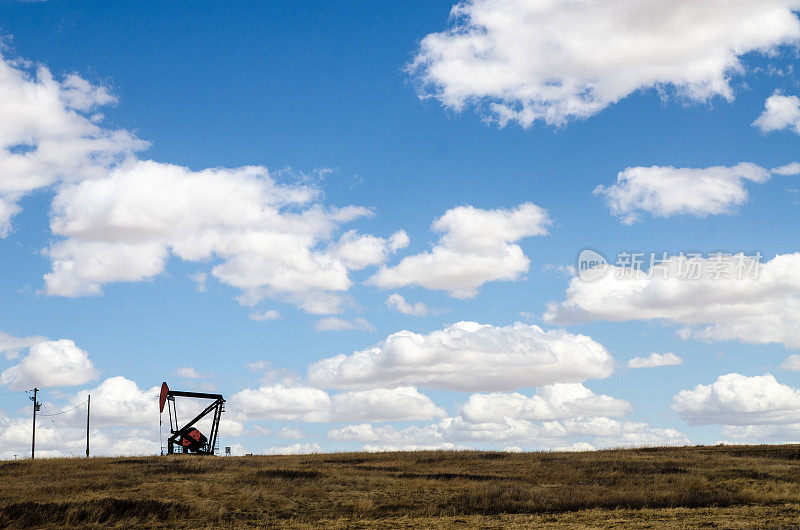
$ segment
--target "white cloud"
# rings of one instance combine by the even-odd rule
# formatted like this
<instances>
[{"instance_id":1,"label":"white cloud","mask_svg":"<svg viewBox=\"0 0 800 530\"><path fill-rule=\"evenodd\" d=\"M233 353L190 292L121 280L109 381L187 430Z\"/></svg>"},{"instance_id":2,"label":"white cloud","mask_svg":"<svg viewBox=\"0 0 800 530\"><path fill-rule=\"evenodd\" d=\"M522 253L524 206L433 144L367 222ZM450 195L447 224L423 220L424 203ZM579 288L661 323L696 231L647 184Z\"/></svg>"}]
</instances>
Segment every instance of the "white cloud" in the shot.
<instances>
[{"instance_id":1,"label":"white cloud","mask_svg":"<svg viewBox=\"0 0 800 530\"><path fill-rule=\"evenodd\" d=\"M229 402L229 409L236 418L247 419L261 419L296 420L310 415L327 413L331 408L331 401L329 395L321 389L304 386L287 386L282 384L263 386L257 389L245 389L233 395Z\"/></svg>"},{"instance_id":2,"label":"white cloud","mask_svg":"<svg viewBox=\"0 0 800 530\"><path fill-rule=\"evenodd\" d=\"M614 321L649 320L656 319L684 326L680 336L712 341L733 340L755 344L780 343L792 348L800 348L800 274L800 253L778 255L754 269L758 274L754 278L750 271L755 261L748 258L742 260L732 259L674 257L650 276L641 271L628 275L630 269L609 265L604 276L594 281L571 280L566 292L566 300L559 303L550 303L544 316L545 321L553 323L572 323L601 320ZM743 268L741 278L737 269L741 263ZM718 272L722 274L718 279L713 276Z\"/></svg>"},{"instance_id":3,"label":"white cloud","mask_svg":"<svg viewBox=\"0 0 800 530\"><path fill-rule=\"evenodd\" d=\"M519 388L545 385L560 382L578 382L593 378L605 378L613 372L613 359L603 346L586 336L569 334L562 331L544 331L537 326L518 323L504 328L470 322L459 322L449 327L426 334L401 331L393 334L373 347L348 355L340 355L316 362L309 367L309 379L318 386L329 388L369 388L407 384L469 391L486 390L511 390Z\"/></svg>"},{"instance_id":4,"label":"white cloud","mask_svg":"<svg viewBox=\"0 0 800 530\"><path fill-rule=\"evenodd\" d=\"M479 442L487 444L509 444L527 446L537 448L548 448L562 446L568 441L577 437L592 436L592 446L599 447L683 445L689 442L686 436L676 430L653 428L643 423L620 421L608 418L601 417L575 420L534 423L530 421L505 418L503 422L481 423L471 423L459 418L444 419L440 424L444 439L450 441Z\"/></svg>"},{"instance_id":5,"label":"white cloud","mask_svg":"<svg viewBox=\"0 0 800 530\"><path fill-rule=\"evenodd\" d=\"M65 339L60 340L39 342L30 347L29 352L19 363L4 370L0 376L0 384L6 385L13 390L23 390L35 387L50 387L73 386L82 384L97 378L99 374L88 356L87 352L77 347L74 341Z\"/></svg>"},{"instance_id":6,"label":"white cloud","mask_svg":"<svg viewBox=\"0 0 800 530\"><path fill-rule=\"evenodd\" d=\"M218 280L241 291L240 302L252 305L265 298L284 299L313 314L337 313L351 284L348 272L383 263L391 253L408 244L408 236L400 230L387 239L350 230L340 237L335 236L341 225L373 213L365 207L349 206L341 209L320 204L320 191L311 185L294 185L278 182L265 167L215 168L196 171L171 164L138 160L135 153L148 145L126 131L105 128L96 108L116 101L104 86L95 86L74 74L57 81L44 66L32 70L25 62L2 59L0 63L0 188L0 237L7 235L12 217L19 211L18 200L36 190L54 189L50 226L53 237L47 253L53 270L45 276L47 294L65 296L99 295L108 283L148 281L162 273L171 256L189 262L215 263L209 273ZM201 292L205 289L208 272L198 270L192 277Z\"/></svg>"},{"instance_id":7,"label":"white cloud","mask_svg":"<svg viewBox=\"0 0 800 530\"><path fill-rule=\"evenodd\" d=\"M460 417L450 417L433 424L398 429L391 425L375 426L367 423L344 426L330 430L327 439L339 442L356 442L365 443L364 450L401 450L405 448L419 448L458 447L475 448L475 444L479 447L490 448L510 445L535 449L544 449L582 447L598 447L686 445L690 440L677 430L653 428L644 423L624 422L607 418L599 418L561 422L554 421L538 423L510 418L487 423L471 423ZM591 436L591 443L579 439L586 436Z\"/></svg>"},{"instance_id":8,"label":"white cloud","mask_svg":"<svg viewBox=\"0 0 800 530\"><path fill-rule=\"evenodd\" d=\"M320 453L322 449L320 445L316 443L307 443L297 443L285 446L274 446L267 449L264 454L273 455L296 455Z\"/></svg>"},{"instance_id":9,"label":"white cloud","mask_svg":"<svg viewBox=\"0 0 800 530\"><path fill-rule=\"evenodd\" d=\"M720 376L712 385L697 385L693 390L682 390L673 397L672 409L691 425L717 424L732 425L780 425L800 422L800 390L781 384L771 374L749 377L734 372Z\"/></svg>"},{"instance_id":10,"label":"white cloud","mask_svg":"<svg viewBox=\"0 0 800 530\"><path fill-rule=\"evenodd\" d=\"M0 412L0 442L4 449L10 449L21 457L29 457L31 448L31 419L27 417L9 418ZM64 442L60 439L54 424L50 422L37 422L37 453L41 452L42 456L54 453L54 456L62 456L65 454L57 449L64 450ZM63 433L69 441L76 441L74 433ZM83 436L85 437L85 430Z\"/></svg>"},{"instance_id":11,"label":"white cloud","mask_svg":"<svg viewBox=\"0 0 800 530\"><path fill-rule=\"evenodd\" d=\"M106 426L153 426L158 418L158 402L160 387L156 386L143 390L133 381L121 376L117 376L106 379L95 388L78 392L72 399L74 405L86 401L88 395L92 396L91 409L91 417L92 425L97 427ZM68 417L78 422L85 421L85 416L77 412Z\"/></svg>"},{"instance_id":12,"label":"white cloud","mask_svg":"<svg viewBox=\"0 0 800 530\"><path fill-rule=\"evenodd\" d=\"M765 109L761 115L754 121L752 125L758 128L764 133L785 129L792 129L795 133L800 134L800 98L793 95L787 96L776 93L769 97L765 103Z\"/></svg>"},{"instance_id":13,"label":"white cloud","mask_svg":"<svg viewBox=\"0 0 800 530\"><path fill-rule=\"evenodd\" d=\"M235 419L299 420L313 423L347 421L422 421L445 416L444 410L433 403L430 398L412 387L383 388L334 394L333 398L321 389L305 386L292 386L284 384L264 385L257 389L245 389L235 394L230 401L230 409Z\"/></svg>"},{"instance_id":14,"label":"white cloud","mask_svg":"<svg viewBox=\"0 0 800 530\"><path fill-rule=\"evenodd\" d=\"M207 292L207 286L206 284L208 276L205 272L197 272L190 276L190 279L195 282L197 291L200 292Z\"/></svg>"},{"instance_id":15,"label":"white cloud","mask_svg":"<svg viewBox=\"0 0 800 530\"><path fill-rule=\"evenodd\" d=\"M126 428L124 430L115 428L92 428L90 432L90 448L92 456L145 455L159 454L158 429ZM85 428L85 409L82 409L84 423L80 426L65 425L58 415L56 423L45 417L37 421L36 438L36 458L68 457L66 456L80 457L84 455L86 435ZM16 453L18 458L26 458L30 456L31 430L31 421L29 417L11 419L0 414L0 443L4 449L0 451L0 459L12 459ZM47 413L48 408L43 406L42 413Z\"/></svg>"},{"instance_id":16,"label":"white cloud","mask_svg":"<svg viewBox=\"0 0 800 530\"><path fill-rule=\"evenodd\" d=\"M461 416L470 423L499 423L507 418L537 421L551 421L584 416L623 416L632 410L632 406L628 402L605 395L596 395L580 383L556 384L538 388L536 394L530 397L517 393L472 394L461 409Z\"/></svg>"},{"instance_id":17,"label":"white cloud","mask_svg":"<svg viewBox=\"0 0 800 530\"><path fill-rule=\"evenodd\" d=\"M502 280L514 280L529 269L529 261L516 241L529 236L545 235L551 222L545 210L531 203L524 203L512 210L481 210L468 205L450 209L432 224L432 230L442 234L438 242L431 251L405 257L395 266L382 268L367 281L382 288L394 288L412 285L418 285L430 289L444 290L456 298L470 298L476 295L480 287L486 282Z\"/></svg>"},{"instance_id":18,"label":"white cloud","mask_svg":"<svg viewBox=\"0 0 800 530\"><path fill-rule=\"evenodd\" d=\"M94 86L75 74L68 75L61 81L54 78L47 68L40 65L33 68L27 62L0 57L0 176L0 237L4 237L11 227L11 219L19 210L18 201L31 192L48 187L62 180L72 181L102 177L108 168L148 146L127 131L104 129L92 118L97 107L111 103L115 100L104 87Z\"/></svg>"},{"instance_id":19,"label":"white cloud","mask_svg":"<svg viewBox=\"0 0 800 530\"><path fill-rule=\"evenodd\" d=\"M658 367L679 365L683 364L683 360L678 356L673 353L669 352L664 354L652 353L646 357L635 357L629 360L627 364L629 368L651 368Z\"/></svg>"},{"instance_id":20,"label":"white cloud","mask_svg":"<svg viewBox=\"0 0 800 530\"><path fill-rule=\"evenodd\" d=\"M52 416L42 416L37 423L37 456L82 456L85 444L86 408L87 395L91 395L91 454L95 456L133 455L158 454L160 447L159 440L158 405L159 387L155 386L148 389L140 389L136 383L124 377L119 376L105 379L95 388L78 391L62 403L52 403L46 400L47 394L40 394L39 400L43 403L41 414L57 414ZM14 452L22 454L30 450L30 418L26 416L14 419L6 418L0 412L0 442L5 448L0 457L11 458ZM178 409L180 417L185 420L202 410L204 404L178 398ZM223 414L220 429L224 436L240 436L244 425ZM197 424L201 431L208 433L210 418ZM165 436L169 424L164 417L165 425L161 434Z\"/></svg>"},{"instance_id":21,"label":"white cloud","mask_svg":"<svg viewBox=\"0 0 800 530\"><path fill-rule=\"evenodd\" d=\"M565 452L579 452L596 451L595 447L588 443L582 442L574 442L572 445L560 447L553 448L554 451ZM506 448L506 451L516 452L514 447L509 447L511 448Z\"/></svg>"},{"instance_id":22,"label":"white cloud","mask_svg":"<svg viewBox=\"0 0 800 530\"><path fill-rule=\"evenodd\" d=\"M321 248L340 224L371 214L369 210L360 207L326 208L315 202L320 192L307 186L282 184L273 179L266 168L253 166L235 169L215 168L195 172L183 167L149 161L138 161L124 164L112 170L106 178L62 186L53 201L51 227L53 234L66 238L54 243L48 251L54 270L45 276L48 294L71 296L101 293L103 285L114 282L147 280L161 274L171 254L185 261L207 261L215 257L221 260L210 272L220 281L241 290L243 303L254 303L266 297L283 297L312 313L329 313L338 311L342 293L350 288L349 267L359 268L386 258L386 253L375 256L369 248L358 264L358 248L350 248L343 259L336 255L342 251ZM345 241L360 238L390 246L392 241L348 232Z\"/></svg>"},{"instance_id":23,"label":"white cloud","mask_svg":"<svg viewBox=\"0 0 800 530\"><path fill-rule=\"evenodd\" d=\"M576 276L577 272L576 268L572 265L568 265L548 263L542 267L542 272L547 272L552 271L564 277L571 277Z\"/></svg>"},{"instance_id":24,"label":"white cloud","mask_svg":"<svg viewBox=\"0 0 800 530\"><path fill-rule=\"evenodd\" d=\"M422 302L413 303L407 302L403 296L397 293L393 293L387 298L385 302L387 306L403 314L413 316L426 316L430 311L428 307Z\"/></svg>"},{"instance_id":25,"label":"white cloud","mask_svg":"<svg viewBox=\"0 0 800 530\"><path fill-rule=\"evenodd\" d=\"M791 176L800 175L800 162L794 162L778 167L772 169L771 173L784 176Z\"/></svg>"},{"instance_id":26,"label":"white cloud","mask_svg":"<svg viewBox=\"0 0 800 530\"><path fill-rule=\"evenodd\" d=\"M176 371L176 375L183 378L194 379L204 379L210 377L206 374L203 374L198 372L195 368L191 367L179 367Z\"/></svg>"},{"instance_id":27,"label":"white cloud","mask_svg":"<svg viewBox=\"0 0 800 530\"><path fill-rule=\"evenodd\" d=\"M619 217L626 224L632 224L640 220L644 212L662 218L683 214L701 217L732 212L736 207L745 203L748 197L745 181L762 183L770 179L770 171L751 163L742 163L731 167L718 166L700 169L690 168L676 168L668 166L634 167L627 168L618 174L616 183L608 187L596 186L594 193L605 197L612 214Z\"/></svg>"},{"instance_id":28,"label":"white cloud","mask_svg":"<svg viewBox=\"0 0 800 530\"><path fill-rule=\"evenodd\" d=\"M16 337L4 332L0 331L0 353L7 359L13 359L17 357L20 351L41 342L48 341L47 337L40 336L22 337Z\"/></svg>"},{"instance_id":29,"label":"white cloud","mask_svg":"<svg viewBox=\"0 0 800 530\"><path fill-rule=\"evenodd\" d=\"M247 363L245 366L247 370L255 372L258 371L265 371L269 369L273 364L269 361L264 360L260 360L255 362Z\"/></svg>"},{"instance_id":30,"label":"white cloud","mask_svg":"<svg viewBox=\"0 0 800 530\"><path fill-rule=\"evenodd\" d=\"M426 451L448 451L469 450L473 449L468 446L449 443L443 443L439 444L422 445L416 444L389 445L385 444L375 445L367 444L363 446L362 450L366 452L371 452L375 453L380 452L393 452Z\"/></svg>"},{"instance_id":31,"label":"white cloud","mask_svg":"<svg viewBox=\"0 0 800 530\"><path fill-rule=\"evenodd\" d=\"M790 424L788 425L727 425L722 427L721 432L723 436L729 437L738 440L734 443L739 443L746 442L751 443L755 442L766 443L791 443L795 444L800 442L800 424Z\"/></svg>"},{"instance_id":32,"label":"white cloud","mask_svg":"<svg viewBox=\"0 0 800 530\"><path fill-rule=\"evenodd\" d=\"M263 322L266 321L276 320L281 318L280 313L276 310L269 310L262 312L254 312L249 315L250 320Z\"/></svg>"},{"instance_id":33,"label":"white cloud","mask_svg":"<svg viewBox=\"0 0 800 530\"><path fill-rule=\"evenodd\" d=\"M444 409L435 405L428 396L421 393L414 387L398 387L394 388L383 388L342 393L333 396L333 409L328 421L423 421L446 416Z\"/></svg>"},{"instance_id":34,"label":"white cloud","mask_svg":"<svg viewBox=\"0 0 800 530\"><path fill-rule=\"evenodd\" d=\"M376 265L384 263L390 254L409 245L409 236L402 230L395 233L387 240L371 235L358 234L355 230L350 230L343 235L330 251L331 255L340 260L350 269L359 270L371 265Z\"/></svg>"},{"instance_id":35,"label":"white cloud","mask_svg":"<svg viewBox=\"0 0 800 530\"><path fill-rule=\"evenodd\" d=\"M446 31L425 36L409 69L419 80L421 97L435 97L447 108L459 110L470 103L480 108L488 107L490 119L502 125L515 120L525 127L540 119L550 124L562 124L572 118L586 118L639 90L673 88L682 96L701 102L717 96L732 100L731 74L743 72L739 57L751 52L769 54L777 46L796 43L800 38L800 25L794 12L800 5L796 0L708 0L704 2L656 0L645 3L635 0L574 1L570 2L514 0L464 0L452 8L451 25Z\"/></svg>"},{"instance_id":36,"label":"white cloud","mask_svg":"<svg viewBox=\"0 0 800 530\"><path fill-rule=\"evenodd\" d=\"M632 422L626 422L622 427L619 433L611 434L605 439L596 439L597 448L636 447L643 447L652 446L656 447L667 446L682 446L689 445L691 442L687 436L678 430L670 428L655 428L644 424Z\"/></svg>"},{"instance_id":37,"label":"white cloud","mask_svg":"<svg viewBox=\"0 0 800 530\"><path fill-rule=\"evenodd\" d=\"M315 331L332 331L355 330L357 329L369 331L373 331L376 329L365 319L360 317L353 320L347 320L336 317L328 317L321 319L315 323Z\"/></svg>"},{"instance_id":38,"label":"white cloud","mask_svg":"<svg viewBox=\"0 0 800 530\"><path fill-rule=\"evenodd\" d=\"M327 438L334 441L353 442L379 442L383 444L391 443L404 446L437 445L442 442L442 435L436 425L430 425L422 427L411 426L400 430L391 425L381 426L375 426L367 423L352 425L346 425L329 431Z\"/></svg>"},{"instance_id":39,"label":"white cloud","mask_svg":"<svg viewBox=\"0 0 800 530\"><path fill-rule=\"evenodd\" d=\"M792 371L800 371L800 355L796 354L792 354L785 359L780 366L781 369Z\"/></svg>"},{"instance_id":40,"label":"white cloud","mask_svg":"<svg viewBox=\"0 0 800 530\"><path fill-rule=\"evenodd\" d=\"M278 436L285 439L299 439L306 438L304 434L300 429L288 427L282 427L278 432Z\"/></svg>"}]
</instances>

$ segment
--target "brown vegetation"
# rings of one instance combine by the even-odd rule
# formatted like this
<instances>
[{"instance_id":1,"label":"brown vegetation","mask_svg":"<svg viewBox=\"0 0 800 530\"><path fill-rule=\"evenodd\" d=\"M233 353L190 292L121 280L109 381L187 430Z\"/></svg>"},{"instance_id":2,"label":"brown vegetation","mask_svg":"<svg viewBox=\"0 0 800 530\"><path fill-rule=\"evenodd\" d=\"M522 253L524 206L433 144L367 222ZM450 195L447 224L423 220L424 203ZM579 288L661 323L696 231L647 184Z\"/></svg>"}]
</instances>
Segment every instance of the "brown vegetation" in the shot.
<instances>
[{"instance_id":1,"label":"brown vegetation","mask_svg":"<svg viewBox=\"0 0 800 530\"><path fill-rule=\"evenodd\" d=\"M231 458L185 456L128 458L53 459L0 462L0 527L111 526L218 527L266 526L299 527L357 527L546 526L560 523L574 527L620 526L651 527L709 525L721 527L800 527L800 446L719 446L713 447L636 449L575 453L416 452L367 454L351 453L292 456L258 456Z\"/></svg>"}]
</instances>

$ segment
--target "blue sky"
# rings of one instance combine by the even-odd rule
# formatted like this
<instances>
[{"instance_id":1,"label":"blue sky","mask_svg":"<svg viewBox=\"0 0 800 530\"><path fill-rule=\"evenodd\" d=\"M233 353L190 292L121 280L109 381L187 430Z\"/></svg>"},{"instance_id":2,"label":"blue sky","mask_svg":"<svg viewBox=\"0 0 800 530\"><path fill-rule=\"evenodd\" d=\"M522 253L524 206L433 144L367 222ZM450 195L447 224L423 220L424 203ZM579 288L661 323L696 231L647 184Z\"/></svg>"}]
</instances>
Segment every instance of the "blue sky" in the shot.
<instances>
[{"instance_id":1,"label":"blue sky","mask_svg":"<svg viewBox=\"0 0 800 530\"><path fill-rule=\"evenodd\" d=\"M0 197L20 206L0 241L0 331L22 341L0 353L3 456L25 451L29 402L20 390L37 385L54 412L81 402L85 393L118 376L136 383L136 391L148 398L163 379L175 388L216 389L230 400L221 440L238 451L353 450L366 446L531 448L798 440L800 419L787 412L800 400L800 377L786 360L799 346L798 170L770 171L797 161L799 90L795 67L800 30L793 1L710 3L696 28L661 21L653 11L626 4L618 13L600 5L598 39L614 26L620 47L601 47L602 59L578 36L587 16L555 2L552 9L480 0L461 4L462 18L448 18L453 3L193 3L190 6L134 6L115 2L4 2L0 4L0 33L4 35L2 82L31 89L44 84L37 64L52 73L60 111L104 131L123 131L127 137L103 153L113 153L113 162L62 154L74 146L58 135L60 156L18 178L27 183L48 173L43 185L28 185L23 193L9 183L16 169L0 160ZM314 196L305 203L281 205L282 215L318 206L331 227L309 247L329 260L344 259L332 250L348 230L380 238L383 254L362 267L345 266L350 286L297 291L275 285L250 306L241 287L292 268L232 227L247 215L222 192L214 204L214 185L243 189L233 172L242 165L269 168L244 181L270 183ZM618 252L748 253L785 258L748 284L696 282L676 287L680 301L670 298L668 285L617 296L620 285L582 284L565 268L584 248L596 249L613 262ZM118 388L107 388L108 416L97 425L100 450L109 453L157 452L156 419ZM453 351L466 359L476 350L486 355L473 363L420 366L397 378L389 336L407 330L438 344L438 332L455 334ZM536 379L544 371L541 336L528 336L531 325L545 333L582 334L609 356L597 373L574 373L568 366L584 361L567 345L557 376ZM16 105L9 95L0 117L4 155L42 151L52 113L29 119L40 128L30 134L14 124L37 106ZM376 346L383 358L369 383L347 383L342 375L312 380L309 364ZM469 243L447 247L453 260L413 269L395 269L407 257L428 256L442 235L431 224L453 210L452 235L462 229ZM512 349L527 359L519 370L533 375L530 384L452 383L502 364ZM177 210L162 227L131 236L123 222L109 221L116 207ZM146 237L168 255L161 266L137 246L130 257L91 268L99 245L138 244ZM54 249L66 241L74 246L61 257L73 262L61 281L90 277L101 293L53 286L44 279L57 260ZM510 394L545 395L535 387L560 386L561 397L542 405L563 411L543 415L522 412L508 404ZM55 430L40 443L52 454L67 454L60 432L78 448L78 416L53 417ZM477 280L474 296L450 296L463 266L478 255L489 261L489 270L467 272ZM220 230L215 249L195 260L174 249L205 230ZM496 401L492 421L468 422L461 408L474 395L491 394ZM176 205L194 203L195 180L206 168L221 168L202 212ZM392 389L414 387L418 418L394 421L384 410L405 408ZM627 368L628 360L653 353L675 353L683 363L676 366ZM629 403L596 415L574 386ZM321 393L348 395L326 421L310 420ZM537 41L544 29L566 24L563 57ZM549 303L573 302L585 317L579 322L545 316ZM425 316L412 316L388 307L387 296L399 293L407 302L425 304ZM228 259L258 259L259 266L216 277L214 270ZM504 236L505 223L529 202L546 212L550 224L524 212ZM309 298L335 291L339 307L308 311ZM474 332L453 328L460 320L488 325L491 347ZM68 104L69 75L85 79L77 91L89 104ZM332 208L358 206L371 213L333 221ZM568 424L618 422L601 436ZM627 210L615 216L611 197L593 190L615 188ZM624 51L644 34L653 38L641 57ZM145 188L138 161L154 161L152 187ZM487 57L460 51L461 38L488 48ZM486 14L511 15L501 27L482 26ZM118 428L137 428L134 441L114 441ZM617 180L628 168L643 168L643 180ZM696 34L713 35L694 47L675 47ZM499 239L473 250L483 228ZM515 245L524 256L521 264L501 259ZM409 243L392 249L389 238L402 229ZM784 103L757 127L752 122L769 112L768 102ZM393 270L398 282L374 280L380 270ZM279 318L259 322L251 314L277 311ZM195 232L171 233L176 224L195 225ZM506 124L492 104L512 109ZM168 176L166 167L185 167L183 177ZM203 377L187 378L177 370L190 367ZM641 215L632 225L620 221L634 210ZM355 328L317 331L324 318L330 326ZM751 411L741 404L758 400L763 409ZM259 231L265 221L248 222L248 231ZM118 255L118 247L103 247L104 256ZM772 18L754 16L777 5ZM571 284L585 297L570 299ZM272 238L285 224L268 227Z\"/></svg>"}]
</instances>

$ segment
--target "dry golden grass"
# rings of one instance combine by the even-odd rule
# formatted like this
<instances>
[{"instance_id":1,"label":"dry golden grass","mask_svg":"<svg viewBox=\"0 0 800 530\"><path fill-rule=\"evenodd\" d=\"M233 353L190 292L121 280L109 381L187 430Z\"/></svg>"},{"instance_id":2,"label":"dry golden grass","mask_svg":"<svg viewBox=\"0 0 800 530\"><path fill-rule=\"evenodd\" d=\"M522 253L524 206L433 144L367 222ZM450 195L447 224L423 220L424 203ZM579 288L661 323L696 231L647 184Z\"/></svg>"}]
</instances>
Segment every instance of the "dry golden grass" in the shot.
<instances>
[{"instance_id":1,"label":"dry golden grass","mask_svg":"<svg viewBox=\"0 0 800 530\"><path fill-rule=\"evenodd\" d=\"M800 446L721 446L713 447L635 449L574 453L409 452L399 453L349 453L294 456L261 456L230 458L186 456L133 458L53 459L0 462L0 527L113 526L214 527L278 526L285 527L483 527L487 528L540 527L559 524L573 528L627 526L645 528L708 526L728 528L800 527Z\"/></svg>"}]
</instances>

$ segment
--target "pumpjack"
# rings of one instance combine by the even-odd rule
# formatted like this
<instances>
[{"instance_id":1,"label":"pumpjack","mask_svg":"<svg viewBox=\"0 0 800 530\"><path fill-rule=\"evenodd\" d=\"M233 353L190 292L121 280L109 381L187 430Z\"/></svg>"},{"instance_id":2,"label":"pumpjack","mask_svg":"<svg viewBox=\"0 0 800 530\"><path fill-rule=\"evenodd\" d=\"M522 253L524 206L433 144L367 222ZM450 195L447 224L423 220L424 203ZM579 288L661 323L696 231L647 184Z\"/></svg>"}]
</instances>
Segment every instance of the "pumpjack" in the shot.
<instances>
[{"instance_id":1,"label":"pumpjack","mask_svg":"<svg viewBox=\"0 0 800 530\"><path fill-rule=\"evenodd\" d=\"M170 435L167 441L167 454L186 453L204 455L214 455L216 448L220 420L224 407L225 401L222 395L216 394L181 391L170 390L166 382L162 382L159 405L161 414L167 405L170 424ZM206 408L186 424L182 425L178 422L177 411L175 397L213 400ZM212 415L211 430L208 437L201 433L195 426L198 422L208 415Z\"/></svg>"}]
</instances>

